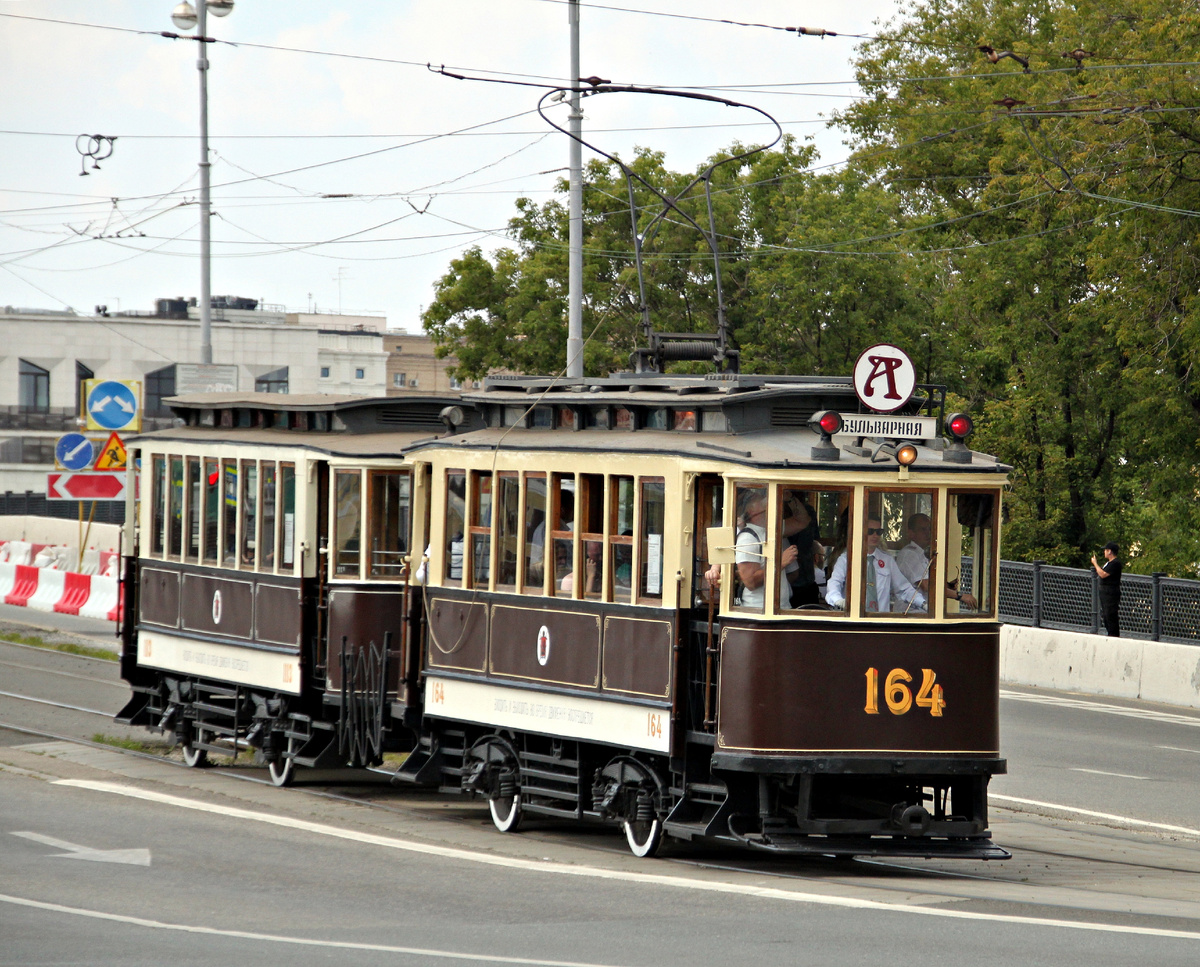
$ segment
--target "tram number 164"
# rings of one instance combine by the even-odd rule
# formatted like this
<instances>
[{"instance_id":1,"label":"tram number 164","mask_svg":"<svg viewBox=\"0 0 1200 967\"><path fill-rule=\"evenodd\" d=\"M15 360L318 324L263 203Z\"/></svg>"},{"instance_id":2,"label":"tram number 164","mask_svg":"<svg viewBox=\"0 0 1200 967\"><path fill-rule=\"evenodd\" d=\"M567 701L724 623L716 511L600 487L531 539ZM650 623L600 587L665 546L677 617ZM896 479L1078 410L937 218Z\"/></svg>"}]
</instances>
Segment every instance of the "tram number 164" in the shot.
<instances>
[{"instance_id":1,"label":"tram number 164","mask_svg":"<svg viewBox=\"0 0 1200 967\"><path fill-rule=\"evenodd\" d=\"M663 734L662 713L647 713L647 735L652 738L661 738Z\"/></svg>"},{"instance_id":2,"label":"tram number 164","mask_svg":"<svg viewBox=\"0 0 1200 967\"><path fill-rule=\"evenodd\" d=\"M883 687L884 698L888 709L895 715L902 715L908 712L914 703L914 697L907 683L912 681L912 676L903 668L894 668L887 674ZM917 707L928 708L931 716L942 717L945 702L941 685L936 684L936 674L932 669L922 669L923 679L920 689L915 697ZM871 666L866 672L866 698L865 713L870 714L879 714L879 670Z\"/></svg>"}]
</instances>

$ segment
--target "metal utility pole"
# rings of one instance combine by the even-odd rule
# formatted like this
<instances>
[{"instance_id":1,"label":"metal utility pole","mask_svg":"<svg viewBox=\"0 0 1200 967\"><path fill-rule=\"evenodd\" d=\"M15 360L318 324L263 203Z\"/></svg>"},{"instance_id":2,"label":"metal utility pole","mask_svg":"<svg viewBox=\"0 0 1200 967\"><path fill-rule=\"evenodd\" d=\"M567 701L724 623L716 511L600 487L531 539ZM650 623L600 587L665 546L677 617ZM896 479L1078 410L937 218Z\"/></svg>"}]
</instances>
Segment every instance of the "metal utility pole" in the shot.
<instances>
[{"instance_id":1,"label":"metal utility pole","mask_svg":"<svg viewBox=\"0 0 1200 967\"><path fill-rule=\"evenodd\" d=\"M582 122L580 85L580 15L579 0L570 0L568 7L570 34L570 78L572 89L570 101L569 128L573 136L570 142L569 171L569 306L566 374L568 378L581 378L583 374L582 300L583 270L582 244L583 234L582 191Z\"/></svg>"},{"instance_id":2,"label":"metal utility pole","mask_svg":"<svg viewBox=\"0 0 1200 967\"><path fill-rule=\"evenodd\" d=\"M207 2L201 0L197 4L197 32L200 39L197 66L199 73L200 101L200 160L199 164L201 217L200 222L201 262L200 297L201 343L201 364L209 364L213 362L211 325L210 170L208 135L207 73L209 65L207 55L206 36Z\"/></svg>"}]
</instances>

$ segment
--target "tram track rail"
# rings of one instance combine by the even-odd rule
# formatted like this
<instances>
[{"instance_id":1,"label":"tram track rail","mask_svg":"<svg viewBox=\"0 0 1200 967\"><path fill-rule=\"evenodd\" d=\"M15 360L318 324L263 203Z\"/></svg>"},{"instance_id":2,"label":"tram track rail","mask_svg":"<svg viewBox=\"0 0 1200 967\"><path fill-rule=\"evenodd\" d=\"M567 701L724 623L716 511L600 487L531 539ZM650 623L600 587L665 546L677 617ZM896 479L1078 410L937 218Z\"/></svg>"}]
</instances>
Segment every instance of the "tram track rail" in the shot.
<instances>
[{"instance_id":1,"label":"tram track rail","mask_svg":"<svg viewBox=\"0 0 1200 967\"><path fill-rule=\"evenodd\" d=\"M763 856L760 862L667 854L656 860L679 870L694 870L741 876L756 876L796 884L817 880L899 896L918 892L938 897L941 902L977 902L982 899L979 890L992 886L1007 890L1018 884L1032 892L1025 902L1062 908L1062 900L1039 900L1038 891L1043 888L1049 898L1060 889L1055 883L1036 884L1015 873L1011 864L997 864L987 872L925 867L903 862L816 855L787 862L793 869L780 869L780 858ZM355 795L329 788L300 785L282 791L410 818L420 816L471 829L488 824L484 804L477 812L467 807L452 811L428 808L433 803L410 802L400 805L380 801L376 795ZM1102 863L1107 874L1122 869L1133 883L1147 875L1193 877L1200 871L1200 856L1194 867L1164 865L1022 846L1018 848L1026 866L1052 868L1055 863ZM565 824L559 829L548 823L545 829L527 829L520 833L522 840L622 859L628 856L623 841L614 836L611 844L598 841L601 837L580 837L578 828ZM0 729L37 738L117 753L122 756L159 762L183 770L188 766L163 754L127 748L1 720ZM229 779L275 789L268 778L219 767L207 770ZM378 772L371 781L361 774L357 782L382 786ZM1134 918L1173 917L1169 914L1130 913ZM1074 906L1077 911L1103 912L1102 907ZM1096 891L1097 900L1113 896L1111 892ZM965 888L972 882L977 889Z\"/></svg>"}]
</instances>

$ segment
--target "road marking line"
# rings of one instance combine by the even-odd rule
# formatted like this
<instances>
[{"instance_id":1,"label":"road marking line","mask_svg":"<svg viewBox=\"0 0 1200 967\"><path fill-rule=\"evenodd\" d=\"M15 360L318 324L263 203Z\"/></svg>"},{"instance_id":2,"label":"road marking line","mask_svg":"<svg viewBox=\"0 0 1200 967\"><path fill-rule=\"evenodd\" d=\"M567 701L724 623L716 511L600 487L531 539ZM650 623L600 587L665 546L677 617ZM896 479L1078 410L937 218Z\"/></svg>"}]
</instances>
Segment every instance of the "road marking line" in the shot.
<instances>
[{"instance_id":1,"label":"road marking line","mask_svg":"<svg viewBox=\"0 0 1200 967\"><path fill-rule=\"evenodd\" d=\"M1200 727L1200 715L1188 715L1144 709L1137 709L1100 702L1095 702L1059 696L1034 694L1001 689L998 693L1002 699L1028 702L1107 713L1122 716Z\"/></svg>"},{"instance_id":2,"label":"road marking line","mask_svg":"<svg viewBox=\"0 0 1200 967\"><path fill-rule=\"evenodd\" d=\"M667 875L614 870L548 861L534 861L424 843L344 829L289 817L203 802L110 782L64 779L53 784L113 794L238 819L249 820L355 842L492 866L714 893L745 896L835 907L976 921L1046 926L1087 931L1200 940L1200 932L1028 917L912 905L800 892L775 888Z\"/></svg>"},{"instance_id":3,"label":"road marking line","mask_svg":"<svg viewBox=\"0 0 1200 967\"><path fill-rule=\"evenodd\" d=\"M1098 770L1079 767L1071 767L1068 771L1072 771L1091 774L1114 777L1127 778L1145 781L1153 781L1148 777Z\"/></svg>"},{"instance_id":4,"label":"road marking line","mask_svg":"<svg viewBox=\"0 0 1200 967\"><path fill-rule=\"evenodd\" d=\"M1172 751L1178 751L1193 754L1200 755L1200 750L1178 747L1162 745L1157 746L1157 748Z\"/></svg>"},{"instance_id":5,"label":"road marking line","mask_svg":"<svg viewBox=\"0 0 1200 967\"><path fill-rule=\"evenodd\" d=\"M529 967L613 967L609 965L581 962L476 954L444 950L342 941L330 941L163 922L136 917L114 914L0 894L0 902L53 912L134 925L154 929L313 947L396 953L454 960L521 965Z\"/></svg>"},{"instance_id":6,"label":"road marking line","mask_svg":"<svg viewBox=\"0 0 1200 967\"><path fill-rule=\"evenodd\" d=\"M1200 829L1145 821L1123 816L1041 801L1002 795L988 792L989 801L1000 801L1053 809L1076 814L1113 821L1126 825L1135 826L1182 834L1200 838Z\"/></svg>"},{"instance_id":7,"label":"road marking line","mask_svg":"<svg viewBox=\"0 0 1200 967\"><path fill-rule=\"evenodd\" d=\"M12 831L12 835L65 851L60 854L51 854L50 858L68 858L72 859L146 866L151 866L151 855L149 850L144 848L123 848L108 850L97 849L75 844L31 831Z\"/></svg>"}]
</instances>

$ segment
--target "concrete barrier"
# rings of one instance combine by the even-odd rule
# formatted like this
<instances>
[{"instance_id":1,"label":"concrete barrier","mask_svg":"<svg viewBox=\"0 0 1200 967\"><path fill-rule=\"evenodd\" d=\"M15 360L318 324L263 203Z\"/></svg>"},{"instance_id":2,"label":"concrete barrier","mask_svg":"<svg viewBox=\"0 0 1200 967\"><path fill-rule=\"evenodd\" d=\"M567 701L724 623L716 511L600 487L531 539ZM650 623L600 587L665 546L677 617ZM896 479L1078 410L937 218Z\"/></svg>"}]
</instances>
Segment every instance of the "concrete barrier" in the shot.
<instances>
[{"instance_id":1,"label":"concrete barrier","mask_svg":"<svg viewBox=\"0 0 1200 967\"><path fill-rule=\"evenodd\" d=\"M1200 709L1200 647L1010 625L1001 628L1001 678L1003 682L1158 702Z\"/></svg>"},{"instance_id":2,"label":"concrete barrier","mask_svg":"<svg viewBox=\"0 0 1200 967\"><path fill-rule=\"evenodd\" d=\"M25 606L36 610L65 613L119 622L123 603L118 578L67 572L16 564L0 563L0 600L7 604Z\"/></svg>"}]
</instances>

